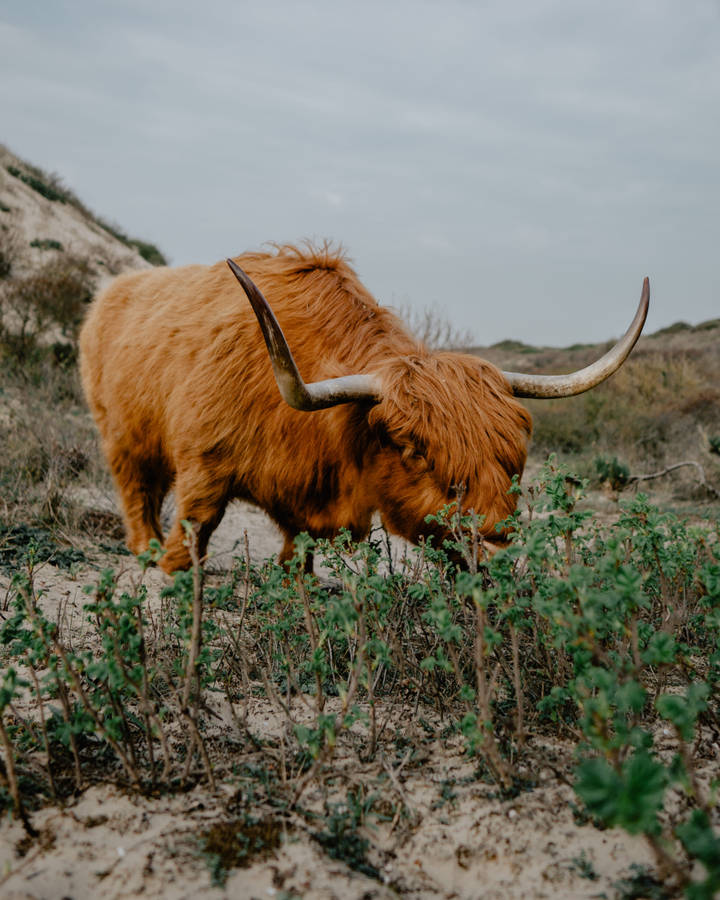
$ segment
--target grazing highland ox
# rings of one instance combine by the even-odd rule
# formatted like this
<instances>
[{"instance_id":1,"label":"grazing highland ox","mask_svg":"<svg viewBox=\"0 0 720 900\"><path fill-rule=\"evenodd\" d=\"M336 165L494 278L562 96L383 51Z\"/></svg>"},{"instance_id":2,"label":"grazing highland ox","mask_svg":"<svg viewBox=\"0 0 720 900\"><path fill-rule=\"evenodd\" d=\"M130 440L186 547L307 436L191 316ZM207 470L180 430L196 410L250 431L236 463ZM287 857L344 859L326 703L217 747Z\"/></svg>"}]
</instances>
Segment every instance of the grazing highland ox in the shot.
<instances>
[{"instance_id":1,"label":"grazing highland ox","mask_svg":"<svg viewBox=\"0 0 720 900\"><path fill-rule=\"evenodd\" d=\"M366 535L376 509L388 529L412 541L438 530L424 519L455 498L458 484L463 486L465 508L474 508L482 518L481 531L488 541L503 542L495 526L513 511L516 496L507 494L513 475L522 474L532 420L515 397L555 397L576 394L599 383L622 364L641 332L650 294L646 278L640 307L626 336L596 364L567 376L535 376L505 373L477 357L456 352L434 352L412 337L394 314L378 305L341 255L326 247L302 250L287 245L272 253L251 253L208 267L163 268L120 276L92 305L80 338L82 380L124 511L129 547L138 554L153 537L163 541L159 516L163 497L174 487L177 512L160 564L168 573L191 565L180 520L191 520L196 528L201 557L230 500L242 497L267 511L286 537L280 560L292 558L294 536L304 530L317 537L330 537L346 526L357 539Z\"/></svg>"}]
</instances>

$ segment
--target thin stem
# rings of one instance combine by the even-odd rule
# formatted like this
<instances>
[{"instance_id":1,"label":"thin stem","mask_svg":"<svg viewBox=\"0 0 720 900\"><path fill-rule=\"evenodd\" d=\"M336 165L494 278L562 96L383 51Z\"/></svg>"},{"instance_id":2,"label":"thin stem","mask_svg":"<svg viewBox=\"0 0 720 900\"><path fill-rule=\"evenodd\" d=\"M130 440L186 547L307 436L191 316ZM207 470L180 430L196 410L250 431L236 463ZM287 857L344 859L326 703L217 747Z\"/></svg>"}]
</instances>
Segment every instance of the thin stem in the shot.
<instances>
[{"instance_id":1,"label":"thin stem","mask_svg":"<svg viewBox=\"0 0 720 900\"><path fill-rule=\"evenodd\" d=\"M2 715L0 715L0 734L6 758L5 772L9 789L13 802L14 812L17 818L21 820L25 829L29 836L36 837L38 832L33 826L22 803L16 771L12 746Z\"/></svg>"}]
</instances>

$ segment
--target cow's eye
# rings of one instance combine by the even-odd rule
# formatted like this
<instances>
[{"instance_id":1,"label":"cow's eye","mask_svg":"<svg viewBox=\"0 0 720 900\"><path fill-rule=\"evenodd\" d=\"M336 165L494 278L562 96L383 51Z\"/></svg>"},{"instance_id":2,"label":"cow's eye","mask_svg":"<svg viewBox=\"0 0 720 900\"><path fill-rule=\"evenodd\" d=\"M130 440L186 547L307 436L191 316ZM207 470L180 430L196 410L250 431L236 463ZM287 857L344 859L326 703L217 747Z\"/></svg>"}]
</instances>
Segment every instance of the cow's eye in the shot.
<instances>
[{"instance_id":1,"label":"cow's eye","mask_svg":"<svg viewBox=\"0 0 720 900\"><path fill-rule=\"evenodd\" d=\"M427 466L427 460L419 449L411 444L403 448L402 453L402 458L403 462L414 463L422 463Z\"/></svg>"}]
</instances>

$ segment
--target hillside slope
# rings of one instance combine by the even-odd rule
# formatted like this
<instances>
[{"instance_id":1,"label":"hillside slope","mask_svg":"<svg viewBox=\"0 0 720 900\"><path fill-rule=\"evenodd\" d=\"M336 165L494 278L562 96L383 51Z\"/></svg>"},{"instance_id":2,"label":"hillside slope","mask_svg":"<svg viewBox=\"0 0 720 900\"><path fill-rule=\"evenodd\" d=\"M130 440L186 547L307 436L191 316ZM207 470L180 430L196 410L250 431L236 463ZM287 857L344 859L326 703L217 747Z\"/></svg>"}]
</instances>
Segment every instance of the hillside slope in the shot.
<instances>
[{"instance_id":1,"label":"hillside slope","mask_svg":"<svg viewBox=\"0 0 720 900\"><path fill-rule=\"evenodd\" d=\"M60 254L65 253L87 260L99 290L115 275L126 271L151 267L151 262L162 263L164 259L157 249L149 244L129 238L117 229L94 216L71 191L64 187L57 177L45 173L21 159L0 143L0 276L21 277L37 269Z\"/></svg>"},{"instance_id":2,"label":"hillside slope","mask_svg":"<svg viewBox=\"0 0 720 900\"><path fill-rule=\"evenodd\" d=\"M565 348L528 345L517 341L507 340L488 346L476 346L469 348L469 352L479 356L506 370L539 373L560 373L584 367L599 357L613 344L614 340L593 344L578 344ZM706 363L708 367L708 376L720 381L720 318L700 323L695 326L680 322L651 334L643 334L632 352L630 362L635 363L659 353L677 357L683 355Z\"/></svg>"}]
</instances>

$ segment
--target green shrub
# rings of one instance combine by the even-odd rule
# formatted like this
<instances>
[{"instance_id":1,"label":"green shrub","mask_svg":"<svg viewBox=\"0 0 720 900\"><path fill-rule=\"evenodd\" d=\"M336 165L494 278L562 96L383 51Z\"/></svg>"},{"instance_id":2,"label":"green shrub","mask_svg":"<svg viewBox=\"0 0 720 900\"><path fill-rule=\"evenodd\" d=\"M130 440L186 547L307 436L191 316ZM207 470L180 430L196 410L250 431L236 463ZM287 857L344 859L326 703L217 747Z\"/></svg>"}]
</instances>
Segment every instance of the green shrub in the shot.
<instances>
[{"instance_id":1,"label":"green shrub","mask_svg":"<svg viewBox=\"0 0 720 900\"><path fill-rule=\"evenodd\" d=\"M609 457L599 456L594 459L594 464L597 480L600 484L607 483L615 491L619 491L628 484L630 477L630 470L628 466L620 462L617 457Z\"/></svg>"},{"instance_id":2,"label":"green shrub","mask_svg":"<svg viewBox=\"0 0 720 900\"><path fill-rule=\"evenodd\" d=\"M53 239L37 239L37 238L30 241L30 246L42 250L56 250L61 251L64 249L62 243Z\"/></svg>"},{"instance_id":3,"label":"green shrub","mask_svg":"<svg viewBox=\"0 0 720 900\"><path fill-rule=\"evenodd\" d=\"M13 165L9 165L5 167L11 175L19 179L47 199L54 202L67 203L67 194L62 188L56 180L46 180L36 174L25 172Z\"/></svg>"},{"instance_id":4,"label":"green shrub","mask_svg":"<svg viewBox=\"0 0 720 900\"><path fill-rule=\"evenodd\" d=\"M157 245L136 239L130 239L126 242L131 246L136 248L143 259L155 266L163 266L167 265L167 259L157 247Z\"/></svg>"},{"instance_id":5,"label":"green shrub","mask_svg":"<svg viewBox=\"0 0 720 900\"><path fill-rule=\"evenodd\" d=\"M55 328L74 345L88 303L92 299L95 289L95 277L87 261L83 258L67 254L61 259L52 260L28 275L8 282L4 294L4 300L0 322L0 337L6 353L21 362L28 360L37 349L42 339Z\"/></svg>"},{"instance_id":6,"label":"green shrub","mask_svg":"<svg viewBox=\"0 0 720 900\"><path fill-rule=\"evenodd\" d=\"M155 266L167 265L167 259L162 253L154 244L130 237L117 226L99 218L97 223L117 239L130 248L136 249L143 258Z\"/></svg>"}]
</instances>

